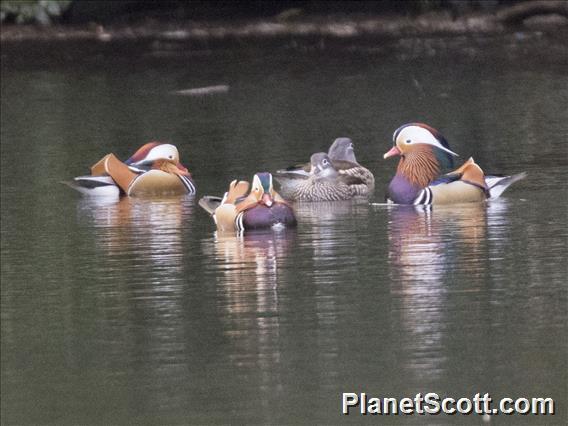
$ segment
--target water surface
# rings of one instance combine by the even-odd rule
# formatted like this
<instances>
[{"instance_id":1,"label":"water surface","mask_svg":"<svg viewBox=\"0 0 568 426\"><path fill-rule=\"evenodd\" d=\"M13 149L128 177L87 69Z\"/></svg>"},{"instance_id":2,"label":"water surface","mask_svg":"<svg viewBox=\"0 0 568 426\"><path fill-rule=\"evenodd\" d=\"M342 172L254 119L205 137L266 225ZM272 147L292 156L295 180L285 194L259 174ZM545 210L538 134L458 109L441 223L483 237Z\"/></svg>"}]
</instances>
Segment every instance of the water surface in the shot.
<instances>
[{"instance_id":1,"label":"water surface","mask_svg":"<svg viewBox=\"0 0 568 426\"><path fill-rule=\"evenodd\" d=\"M374 420L340 414L341 392L364 392L377 396L414 396L418 391L458 397L488 392L494 397L555 397L559 412L554 418L496 417L493 424L565 424L567 394L567 278L568 84L566 64L557 56L534 56L508 44L493 43L487 56L474 40L443 52L404 40L390 50L344 47L317 49L262 48L195 51L140 43L118 52L110 47L66 55L55 49L21 58L15 49L3 51L1 91L1 247L2 419L5 424L112 424L142 423L331 424ZM236 236L217 235L212 222L191 197L100 201L85 199L59 182L83 173L104 154L112 151L125 160L140 144L156 138L177 145L198 186L198 194L221 194L233 178L250 179L255 171L273 170L308 158L312 152L325 150L336 136L352 137L358 158L376 174L377 188L373 202L379 203L396 163L381 160L391 143L392 131L405 121L424 121L442 130L463 161L471 154L489 172L529 174L496 202L422 211L357 202L297 204L298 229ZM482 424L479 416L375 419L389 423L432 424ZM229 86L229 91L208 96L178 96L175 91L220 84Z\"/></svg>"}]
</instances>

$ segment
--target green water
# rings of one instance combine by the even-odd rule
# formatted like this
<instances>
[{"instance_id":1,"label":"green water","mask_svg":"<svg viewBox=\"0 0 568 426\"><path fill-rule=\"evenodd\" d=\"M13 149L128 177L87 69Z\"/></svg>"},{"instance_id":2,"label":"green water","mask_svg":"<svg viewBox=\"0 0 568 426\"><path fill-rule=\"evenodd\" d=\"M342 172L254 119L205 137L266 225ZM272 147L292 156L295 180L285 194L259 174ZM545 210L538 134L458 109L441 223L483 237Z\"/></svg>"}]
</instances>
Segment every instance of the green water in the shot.
<instances>
[{"instance_id":1,"label":"green water","mask_svg":"<svg viewBox=\"0 0 568 426\"><path fill-rule=\"evenodd\" d=\"M1 406L2 424L336 424L340 423L485 424L479 416L376 418L341 415L341 392L365 392L375 396L412 397L418 392L460 397L489 392L494 397L553 397L559 412L553 417L494 417L490 424L566 424L568 329L567 281L568 81L565 59L546 49L566 49L543 42L542 55L509 46L514 38L481 44L469 40L440 51L435 41L399 41L388 49L354 48L351 44L313 49L262 46L208 50L144 43L69 50L47 45L3 48L1 88ZM192 198L124 199L117 203L87 200L59 182L87 172L89 166L110 151L125 159L142 143L155 139L177 144L184 164L193 172L199 195L223 193L231 180L307 160L312 152L325 150L336 136L352 137L358 159L375 173L377 186L374 202L380 202L396 164L381 158L391 145L392 132L402 123L419 120L441 129L462 161L471 155L490 173L529 173L496 203L436 209L429 214L356 202L296 205L299 226L296 230L232 237L216 235L213 223ZM229 85L229 91L208 96L179 96L174 91L220 84Z\"/></svg>"}]
</instances>

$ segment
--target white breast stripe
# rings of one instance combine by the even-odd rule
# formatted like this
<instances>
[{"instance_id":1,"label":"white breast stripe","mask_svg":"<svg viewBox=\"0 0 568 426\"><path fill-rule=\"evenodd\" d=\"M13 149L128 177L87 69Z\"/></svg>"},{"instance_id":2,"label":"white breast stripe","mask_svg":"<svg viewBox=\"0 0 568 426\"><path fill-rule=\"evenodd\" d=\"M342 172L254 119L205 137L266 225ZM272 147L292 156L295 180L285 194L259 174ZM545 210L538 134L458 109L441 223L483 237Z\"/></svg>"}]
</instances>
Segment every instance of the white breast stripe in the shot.
<instances>
[{"instance_id":1,"label":"white breast stripe","mask_svg":"<svg viewBox=\"0 0 568 426\"><path fill-rule=\"evenodd\" d=\"M418 196L415 200L413 204L416 205L431 205L433 199L432 192L430 188L431 187L426 187L420 192Z\"/></svg>"},{"instance_id":2,"label":"white breast stripe","mask_svg":"<svg viewBox=\"0 0 568 426\"><path fill-rule=\"evenodd\" d=\"M195 187L191 180L185 176L181 175L178 175L183 184L186 188L189 194L195 194L196 192Z\"/></svg>"},{"instance_id":3,"label":"white breast stripe","mask_svg":"<svg viewBox=\"0 0 568 426\"><path fill-rule=\"evenodd\" d=\"M242 231L244 230L244 226L243 222L244 212L240 212L235 219L235 224L237 232L238 231Z\"/></svg>"},{"instance_id":4,"label":"white breast stripe","mask_svg":"<svg viewBox=\"0 0 568 426\"><path fill-rule=\"evenodd\" d=\"M423 189L416 198L413 204L416 205L421 205L423 202L424 197L425 199L425 190Z\"/></svg>"}]
</instances>

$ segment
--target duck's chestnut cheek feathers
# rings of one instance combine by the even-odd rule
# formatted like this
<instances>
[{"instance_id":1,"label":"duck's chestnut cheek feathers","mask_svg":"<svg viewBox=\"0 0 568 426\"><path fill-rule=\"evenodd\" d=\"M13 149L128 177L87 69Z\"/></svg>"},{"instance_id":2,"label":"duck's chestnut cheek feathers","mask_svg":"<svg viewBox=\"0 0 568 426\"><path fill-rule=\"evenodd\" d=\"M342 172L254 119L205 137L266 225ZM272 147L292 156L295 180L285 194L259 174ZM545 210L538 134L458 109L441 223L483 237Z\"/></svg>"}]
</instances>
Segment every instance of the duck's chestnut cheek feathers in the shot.
<instances>
[{"instance_id":1,"label":"duck's chestnut cheek feathers","mask_svg":"<svg viewBox=\"0 0 568 426\"><path fill-rule=\"evenodd\" d=\"M389 157L397 156L402 154L399 148L395 145L386 153L383 155L384 159L391 158Z\"/></svg>"}]
</instances>

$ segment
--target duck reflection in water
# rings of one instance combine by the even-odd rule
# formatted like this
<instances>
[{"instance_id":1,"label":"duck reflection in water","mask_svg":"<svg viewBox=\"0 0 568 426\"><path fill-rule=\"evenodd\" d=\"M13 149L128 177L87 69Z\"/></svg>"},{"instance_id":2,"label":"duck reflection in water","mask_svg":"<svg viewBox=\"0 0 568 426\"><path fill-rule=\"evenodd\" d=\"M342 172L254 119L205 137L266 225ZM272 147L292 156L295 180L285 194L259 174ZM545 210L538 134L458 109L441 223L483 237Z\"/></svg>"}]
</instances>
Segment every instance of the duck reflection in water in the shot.
<instances>
[{"instance_id":1,"label":"duck reflection in water","mask_svg":"<svg viewBox=\"0 0 568 426\"><path fill-rule=\"evenodd\" d=\"M436 206L432 209L412 206L394 206L388 210L389 221L388 228L389 258L391 290L395 303L393 313L406 331L402 347L403 368L409 371L415 379L420 380L436 377L447 368L449 349L445 347L447 342L448 326L456 318L448 318L449 314L466 315L456 311L454 304L460 293L481 293L486 280L488 251L493 249L490 245L503 240L497 235L502 233L502 226L506 219L506 203L498 200L493 202L457 205L452 207Z\"/></svg>"},{"instance_id":2,"label":"duck reflection in water","mask_svg":"<svg viewBox=\"0 0 568 426\"><path fill-rule=\"evenodd\" d=\"M280 264L285 261L287 254L296 236L295 230L282 229L278 231L267 230L261 231L252 231L244 235L240 234L216 232L214 238L214 254L215 262L223 271L223 289L228 300L227 309L229 313L248 312L256 312L262 315L277 312L277 289L279 273L286 268L279 268Z\"/></svg>"},{"instance_id":3,"label":"duck reflection in water","mask_svg":"<svg viewBox=\"0 0 568 426\"><path fill-rule=\"evenodd\" d=\"M213 259L211 263L217 270L217 284L221 302L219 318L224 323L224 335L233 343L228 357L234 367L242 370L247 377L254 377L262 388L281 389L280 367L280 316L279 283L288 281L288 279L280 279L281 274L294 273L284 264L289 256L289 252L296 238L296 231L292 229L282 229L278 231L267 230L261 231L251 231L244 235L216 232L213 240L204 240L204 250L206 258ZM275 396L261 392L261 406L268 406L268 399Z\"/></svg>"},{"instance_id":4,"label":"duck reflection in water","mask_svg":"<svg viewBox=\"0 0 568 426\"><path fill-rule=\"evenodd\" d=\"M124 378L126 382L134 381L150 391L132 397L144 399L136 402L158 412L166 412L185 403L183 391L172 396L170 389L179 385L179 377L186 377L191 367L187 362L186 354L190 350L187 335L192 332L191 324L188 320L185 295L187 290L187 270L184 266L185 229L191 222L194 205L192 196L143 199L132 197L124 197L118 200L106 200L102 198L82 198L77 206L80 220L87 220L93 231L95 242L99 249L92 262L80 267L91 268L92 285L80 287L86 292L92 292L93 308L101 311L96 326L101 339L106 365L113 366L127 359L131 367Z\"/></svg>"},{"instance_id":5,"label":"duck reflection in water","mask_svg":"<svg viewBox=\"0 0 568 426\"><path fill-rule=\"evenodd\" d=\"M356 254L353 250L354 236L363 229L370 227L368 219L369 209L367 200L343 200L341 201L304 202L296 202L294 206L299 223L310 227L303 230L300 244L311 246L313 250L313 271L328 270L327 263L335 264L339 258L346 262L356 262Z\"/></svg>"},{"instance_id":6,"label":"duck reflection in water","mask_svg":"<svg viewBox=\"0 0 568 426\"><path fill-rule=\"evenodd\" d=\"M98 245L111 255L135 255L135 262L145 265L149 263L155 267L168 269L181 270L183 249L182 243L183 229L190 223L194 206L194 198L186 196L145 199L128 198L114 199L109 199L101 197L89 197L79 200L78 209L81 217L86 217L93 222L96 240Z\"/></svg>"}]
</instances>

